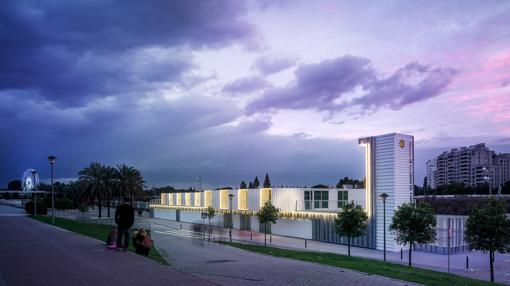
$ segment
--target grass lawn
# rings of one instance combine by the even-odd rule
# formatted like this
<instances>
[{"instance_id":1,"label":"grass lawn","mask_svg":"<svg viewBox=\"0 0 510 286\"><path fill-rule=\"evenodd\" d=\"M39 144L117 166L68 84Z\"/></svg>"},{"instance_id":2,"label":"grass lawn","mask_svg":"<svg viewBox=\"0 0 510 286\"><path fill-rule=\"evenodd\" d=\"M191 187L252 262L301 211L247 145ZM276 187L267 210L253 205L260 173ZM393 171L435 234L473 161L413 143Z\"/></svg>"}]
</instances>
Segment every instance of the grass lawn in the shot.
<instances>
[{"instance_id":1,"label":"grass lawn","mask_svg":"<svg viewBox=\"0 0 510 286\"><path fill-rule=\"evenodd\" d=\"M109 234L111 230L111 226L107 225L91 223L55 217L55 226L77 233L103 241L105 241ZM155 248L152 248L149 254L148 258L165 265L169 265L161 256ZM51 224L51 216L36 216L30 215L29 217L44 223ZM130 242L129 251L135 251L131 240Z\"/></svg>"},{"instance_id":2,"label":"grass lawn","mask_svg":"<svg viewBox=\"0 0 510 286\"><path fill-rule=\"evenodd\" d=\"M386 263L382 261L356 257L350 257L345 255L330 253L293 250L237 243L230 243L221 242L235 247L246 250L274 256L306 261L311 262L339 267L377 275L384 276L425 285L446 285L450 286L463 285L501 285L499 284L493 284L484 281L472 279L457 275L420 268L410 267L403 265L392 263ZM487 274L488 279L490 274Z\"/></svg>"}]
</instances>

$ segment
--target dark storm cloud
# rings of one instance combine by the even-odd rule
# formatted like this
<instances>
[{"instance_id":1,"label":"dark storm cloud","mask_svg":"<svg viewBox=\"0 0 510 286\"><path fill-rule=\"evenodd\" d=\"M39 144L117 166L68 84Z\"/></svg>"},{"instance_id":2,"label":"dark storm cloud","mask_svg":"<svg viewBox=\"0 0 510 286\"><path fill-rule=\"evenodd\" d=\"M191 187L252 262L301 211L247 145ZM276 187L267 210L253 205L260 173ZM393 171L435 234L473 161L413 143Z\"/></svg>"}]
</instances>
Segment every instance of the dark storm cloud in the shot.
<instances>
[{"instance_id":1,"label":"dark storm cloud","mask_svg":"<svg viewBox=\"0 0 510 286\"><path fill-rule=\"evenodd\" d=\"M254 76L252 77L247 77L238 79L224 86L223 89L224 92L233 93L249 93L257 91L271 86L271 84L263 78L258 76Z\"/></svg>"},{"instance_id":2,"label":"dark storm cloud","mask_svg":"<svg viewBox=\"0 0 510 286\"><path fill-rule=\"evenodd\" d=\"M252 70L253 68L263 75L267 76L284 70L296 65L297 63L297 59L288 57L273 57L268 56L259 58L252 66Z\"/></svg>"},{"instance_id":3,"label":"dark storm cloud","mask_svg":"<svg viewBox=\"0 0 510 286\"><path fill-rule=\"evenodd\" d=\"M179 47L193 48L218 47L237 41L241 42L250 38L254 33L253 27L241 19L245 11L244 2L237 1L49 1L9 1L2 3L0 10L0 37L2 41L0 48L0 90L32 90L38 92L47 99L66 105L81 105L87 99L109 93L118 93L135 88L143 81L153 82L174 81L191 67L190 57L180 51ZM152 62L140 52L151 48L172 49L176 52L165 59L158 59ZM138 70L139 64L151 64Z\"/></svg>"},{"instance_id":4,"label":"dark storm cloud","mask_svg":"<svg viewBox=\"0 0 510 286\"><path fill-rule=\"evenodd\" d=\"M263 112L276 109L311 109L334 112L357 106L361 107L365 110L375 110L380 107L388 107L394 109L399 109L407 105L437 96L444 91L458 72L452 68L434 68L416 63L411 63L398 70L391 77L383 78L376 75L376 71L370 64L370 60L360 57L344 56L339 58L328 60L315 64L303 64L295 72L296 80L284 87L280 87L268 90L261 96L250 103L247 107L248 113ZM350 101L342 97L346 94L353 92L359 87L363 94Z\"/></svg>"}]
</instances>

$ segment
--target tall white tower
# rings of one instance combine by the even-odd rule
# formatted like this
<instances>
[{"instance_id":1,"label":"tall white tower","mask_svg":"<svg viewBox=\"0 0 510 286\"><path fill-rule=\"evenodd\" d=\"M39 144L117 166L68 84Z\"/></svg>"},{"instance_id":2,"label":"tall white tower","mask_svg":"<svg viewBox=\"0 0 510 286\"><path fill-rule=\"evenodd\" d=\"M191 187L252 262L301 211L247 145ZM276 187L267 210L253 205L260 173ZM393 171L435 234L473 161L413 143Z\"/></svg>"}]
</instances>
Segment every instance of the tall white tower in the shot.
<instances>
[{"instance_id":1,"label":"tall white tower","mask_svg":"<svg viewBox=\"0 0 510 286\"><path fill-rule=\"evenodd\" d=\"M384 218L383 213L383 202L380 195L384 193L389 195L386 200L386 247L388 251L399 251L401 247L394 241L394 237L389 231L389 227L394 213L401 204L413 201L414 181L414 137L410 135L392 133L383 135L363 138L359 138L359 144L365 146L366 156L366 209L369 220L368 237L370 246L377 249L383 249Z\"/></svg>"}]
</instances>

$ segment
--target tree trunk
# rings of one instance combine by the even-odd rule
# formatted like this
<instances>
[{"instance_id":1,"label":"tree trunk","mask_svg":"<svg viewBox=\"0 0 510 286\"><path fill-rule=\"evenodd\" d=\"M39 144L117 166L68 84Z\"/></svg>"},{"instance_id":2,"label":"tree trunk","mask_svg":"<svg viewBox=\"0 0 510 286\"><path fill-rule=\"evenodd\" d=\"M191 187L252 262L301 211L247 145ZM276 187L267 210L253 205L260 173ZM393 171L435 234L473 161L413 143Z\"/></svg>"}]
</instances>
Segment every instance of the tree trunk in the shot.
<instances>
[{"instance_id":1,"label":"tree trunk","mask_svg":"<svg viewBox=\"0 0 510 286\"><path fill-rule=\"evenodd\" d=\"M266 246L266 242L267 238L266 240L267 234L267 223L264 223L264 235L265 233L264 238L264 246Z\"/></svg>"},{"instance_id":2,"label":"tree trunk","mask_svg":"<svg viewBox=\"0 0 510 286\"><path fill-rule=\"evenodd\" d=\"M351 247L351 238L352 237L348 236L348 256L351 256L351 252L350 249L351 251L350 245Z\"/></svg>"},{"instance_id":3,"label":"tree trunk","mask_svg":"<svg viewBox=\"0 0 510 286\"><path fill-rule=\"evenodd\" d=\"M102 216L102 212L101 199L100 195L98 195L98 217L101 218Z\"/></svg>"},{"instance_id":4,"label":"tree trunk","mask_svg":"<svg viewBox=\"0 0 510 286\"><path fill-rule=\"evenodd\" d=\"M494 282L494 270L493 266L494 258L494 251L490 250L489 252L490 256L490 268L491 282Z\"/></svg>"},{"instance_id":5,"label":"tree trunk","mask_svg":"<svg viewBox=\"0 0 510 286\"><path fill-rule=\"evenodd\" d=\"M409 268L412 264L411 262L412 256L412 242L410 242L409 247L408 262L408 263Z\"/></svg>"},{"instance_id":6,"label":"tree trunk","mask_svg":"<svg viewBox=\"0 0 510 286\"><path fill-rule=\"evenodd\" d=\"M108 190L107 195L107 208L108 206L107 212L107 216L110 217L110 193Z\"/></svg>"},{"instance_id":7,"label":"tree trunk","mask_svg":"<svg viewBox=\"0 0 510 286\"><path fill-rule=\"evenodd\" d=\"M210 242L211 234L211 226L210 222L211 218L209 216L208 221L208 239Z\"/></svg>"}]
</instances>

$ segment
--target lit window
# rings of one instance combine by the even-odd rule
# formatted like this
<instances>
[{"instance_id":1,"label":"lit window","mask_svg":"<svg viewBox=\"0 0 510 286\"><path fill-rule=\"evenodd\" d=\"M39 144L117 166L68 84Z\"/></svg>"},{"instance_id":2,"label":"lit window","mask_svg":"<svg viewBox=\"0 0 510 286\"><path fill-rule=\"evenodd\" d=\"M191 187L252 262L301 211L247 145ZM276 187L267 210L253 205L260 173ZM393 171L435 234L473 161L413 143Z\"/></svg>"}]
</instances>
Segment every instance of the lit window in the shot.
<instances>
[{"instance_id":1,"label":"lit window","mask_svg":"<svg viewBox=\"0 0 510 286\"><path fill-rule=\"evenodd\" d=\"M172 205L170 206L174 205L174 194L172 193L169 194L169 200L168 198L169 204L170 205Z\"/></svg>"},{"instance_id":2,"label":"lit window","mask_svg":"<svg viewBox=\"0 0 510 286\"><path fill-rule=\"evenodd\" d=\"M228 190L220 190L220 209L228 209Z\"/></svg>"},{"instance_id":3,"label":"lit window","mask_svg":"<svg viewBox=\"0 0 510 286\"><path fill-rule=\"evenodd\" d=\"M243 210L247 210L248 208L248 190L244 189L240 189L239 191L238 189L238 209Z\"/></svg>"},{"instance_id":4,"label":"lit window","mask_svg":"<svg viewBox=\"0 0 510 286\"><path fill-rule=\"evenodd\" d=\"M176 198L176 205L178 206L182 205L182 193L177 193L176 196L177 200Z\"/></svg>"},{"instance_id":5,"label":"lit window","mask_svg":"<svg viewBox=\"0 0 510 286\"><path fill-rule=\"evenodd\" d=\"M185 196L185 204L186 206L190 206L191 204L191 193L186 193Z\"/></svg>"},{"instance_id":6,"label":"lit window","mask_svg":"<svg viewBox=\"0 0 510 286\"><path fill-rule=\"evenodd\" d=\"M267 202L271 201L271 189L269 188L264 188L260 190L260 207L262 208L265 204Z\"/></svg>"},{"instance_id":7,"label":"lit window","mask_svg":"<svg viewBox=\"0 0 510 286\"><path fill-rule=\"evenodd\" d=\"M205 202L204 207L212 207L212 191L205 191L204 194L204 200Z\"/></svg>"},{"instance_id":8,"label":"lit window","mask_svg":"<svg viewBox=\"0 0 510 286\"><path fill-rule=\"evenodd\" d=\"M201 205L201 193L197 192L196 194L195 192L194 199L194 206L196 207L200 207Z\"/></svg>"}]
</instances>

